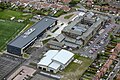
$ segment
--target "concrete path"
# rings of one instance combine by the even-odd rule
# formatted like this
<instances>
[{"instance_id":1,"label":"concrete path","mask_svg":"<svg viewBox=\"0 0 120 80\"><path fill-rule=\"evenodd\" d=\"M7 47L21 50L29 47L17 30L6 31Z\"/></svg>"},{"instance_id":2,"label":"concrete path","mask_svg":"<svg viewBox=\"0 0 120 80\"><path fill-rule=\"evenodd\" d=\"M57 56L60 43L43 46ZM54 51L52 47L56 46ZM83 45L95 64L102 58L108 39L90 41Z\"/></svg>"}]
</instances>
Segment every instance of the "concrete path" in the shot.
<instances>
[{"instance_id":1,"label":"concrete path","mask_svg":"<svg viewBox=\"0 0 120 80\"><path fill-rule=\"evenodd\" d=\"M50 31L54 31L57 27L58 29L53 33L49 31L47 31L47 34L52 36L45 38L44 38L40 41L43 41L49 39L50 39L59 35L60 33L61 35L61 32L68 24L73 18L79 14L79 11L75 11L77 12L72 12L61 16L55 19L59 20L58 21L58 24L53 28L54 29ZM73 14L75 14L73 16L68 19L64 19L65 16L69 15ZM61 25L62 24L64 25Z\"/></svg>"}]
</instances>

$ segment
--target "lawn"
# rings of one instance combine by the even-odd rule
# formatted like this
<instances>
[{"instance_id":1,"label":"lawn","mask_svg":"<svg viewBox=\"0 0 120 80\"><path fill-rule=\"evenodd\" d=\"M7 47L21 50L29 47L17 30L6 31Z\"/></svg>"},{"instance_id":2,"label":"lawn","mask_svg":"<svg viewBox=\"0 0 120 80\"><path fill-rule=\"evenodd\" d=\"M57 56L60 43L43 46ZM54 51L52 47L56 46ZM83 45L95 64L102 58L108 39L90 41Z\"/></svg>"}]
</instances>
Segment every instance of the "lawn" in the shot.
<instances>
[{"instance_id":1,"label":"lawn","mask_svg":"<svg viewBox=\"0 0 120 80\"><path fill-rule=\"evenodd\" d=\"M14 39L15 36L18 35L18 34L26 25L27 24L29 23L28 19L33 16L31 15L33 14L25 13L17 11L7 10L8 9L1 11L0 12L0 50L1 52L4 48L5 49L6 44L13 39ZM26 20L26 21L22 23L17 23L19 22L15 21L19 19L21 19ZM12 21L10 21L10 17L11 18L14 17L15 17L15 20ZM32 23L31 23L27 26L32 25Z\"/></svg>"},{"instance_id":2,"label":"lawn","mask_svg":"<svg viewBox=\"0 0 120 80\"><path fill-rule=\"evenodd\" d=\"M120 24L120 20L119 20L115 22L118 24Z\"/></svg>"},{"instance_id":3,"label":"lawn","mask_svg":"<svg viewBox=\"0 0 120 80\"><path fill-rule=\"evenodd\" d=\"M68 19L72 17L74 14L72 14L65 16L64 19Z\"/></svg>"},{"instance_id":4,"label":"lawn","mask_svg":"<svg viewBox=\"0 0 120 80\"><path fill-rule=\"evenodd\" d=\"M62 10L58 10L57 13L54 14L53 17L58 17L62 15L68 13Z\"/></svg>"},{"instance_id":5,"label":"lawn","mask_svg":"<svg viewBox=\"0 0 120 80\"><path fill-rule=\"evenodd\" d=\"M25 15L24 14L24 13L17 11L7 10L3 10L5 11L0 11L0 19L9 19L9 21L11 17L15 17L17 19L21 19L25 20L32 16L31 14Z\"/></svg>"},{"instance_id":6,"label":"lawn","mask_svg":"<svg viewBox=\"0 0 120 80\"><path fill-rule=\"evenodd\" d=\"M76 55L75 54L75 59L77 59L83 62L81 64L73 62L72 62L66 67L64 71L59 74L63 75L63 78L60 80L69 80L67 79L72 80L79 80L79 79L85 71L86 71L93 61L94 60L92 60L88 58L83 57Z\"/></svg>"},{"instance_id":7,"label":"lawn","mask_svg":"<svg viewBox=\"0 0 120 80\"><path fill-rule=\"evenodd\" d=\"M0 52L3 48L4 50L4 48L8 42L12 39L24 28L25 24L23 23L19 23L6 20L5 19L5 23L4 21L0 21Z\"/></svg>"},{"instance_id":8,"label":"lawn","mask_svg":"<svg viewBox=\"0 0 120 80\"><path fill-rule=\"evenodd\" d=\"M116 38L112 41L115 42L120 43L120 38Z\"/></svg>"},{"instance_id":9,"label":"lawn","mask_svg":"<svg viewBox=\"0 0 120 80\"><path fill-rule=\"evenodd\" d=\"M35 10L34 13L37 14L46 16L50 14L51 12L50 8L49 10L43 9L40 10Z\"/></svg>"}]
</instances>

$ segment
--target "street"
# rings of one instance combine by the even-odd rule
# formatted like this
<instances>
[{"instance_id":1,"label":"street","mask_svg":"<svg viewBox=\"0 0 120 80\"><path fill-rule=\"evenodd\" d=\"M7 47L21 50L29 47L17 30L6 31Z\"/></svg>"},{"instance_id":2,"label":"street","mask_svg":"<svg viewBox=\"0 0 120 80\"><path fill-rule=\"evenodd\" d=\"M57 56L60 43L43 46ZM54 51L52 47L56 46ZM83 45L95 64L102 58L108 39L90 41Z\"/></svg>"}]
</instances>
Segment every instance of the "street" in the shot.
<instances>
[{"instance_id":1,"label":"street","mask_svg":"<svg viewBox=\"0 0 120 80\"><path fill-rule=\"evenodd\" d=\"M111 73L109 75L107 79L108 80L113 80L114 78L117 74L120 69L120 61L118 61L118 62Z\"/></svg>"}]
</instances>

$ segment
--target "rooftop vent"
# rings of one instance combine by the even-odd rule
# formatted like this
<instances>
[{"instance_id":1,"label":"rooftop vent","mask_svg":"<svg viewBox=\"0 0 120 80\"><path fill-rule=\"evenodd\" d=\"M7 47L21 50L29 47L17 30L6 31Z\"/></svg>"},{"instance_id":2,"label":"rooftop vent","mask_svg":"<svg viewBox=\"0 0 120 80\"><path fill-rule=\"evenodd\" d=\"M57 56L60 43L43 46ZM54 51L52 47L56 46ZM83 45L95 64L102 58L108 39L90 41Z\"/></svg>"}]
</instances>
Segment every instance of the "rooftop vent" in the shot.
<instances>
[{"instance_id":1,"label":"rooftop vent","mask_svg":"<svg viewBox=\"0 0 120 80\"><path fill-rule=\"evenodd\" d=\"M46 23L48 20L49 19L46 19Z\"/></svg>"},{"instance_id":2,"label":"rooftop vent","mask_svg":"<svg viewBox=\"0 0 120 80\"><path fill-rule=\"evenodd\" d=\"M23 36L23 38L25 38L33 32L35 31L35 28L31 28L25 32Z\"/></svg>"},{"instance_id":3,"label":"rooftop vent","mask_svg":"<svg viewBox=\"0 0 120 80\"><path fill-rule=\"evenodd\" d=\"M72 30L76 29L74 28L73 26Z\"/></svg>"}]
</instances>

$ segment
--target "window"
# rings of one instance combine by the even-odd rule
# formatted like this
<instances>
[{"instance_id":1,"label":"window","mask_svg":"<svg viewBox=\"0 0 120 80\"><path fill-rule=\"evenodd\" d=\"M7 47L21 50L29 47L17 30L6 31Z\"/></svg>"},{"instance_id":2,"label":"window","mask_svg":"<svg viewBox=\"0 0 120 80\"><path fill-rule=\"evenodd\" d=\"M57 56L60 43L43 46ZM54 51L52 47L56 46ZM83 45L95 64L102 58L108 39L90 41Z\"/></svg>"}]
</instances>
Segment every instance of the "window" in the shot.
<instances>
[{"instance_id":1,"label":"window","mask_svg":"<svg viewBox=\"0 0 120 80\"><path fill-rule=\"evenodd\" d=\"M53 73L55 71L51 70L49 71Z\"/></svg>"},{"instance_id":2,"label":"window","mask_svg":"<svg viewBox=\"0 0 120 80\"><path fill-rule=\"evenodd\" d=\"M42 67L39 67L39 69L42 69Z\"/></svg>"},{"instance_id":3,"label":"window","mask_svg":"<svg viewBox=\"0 0 120 80\"><path fill-rule=\"evenodd\" d=\"M44 68L42 69L46 71L46 68Z\"/></svg>"}]
</instances>

